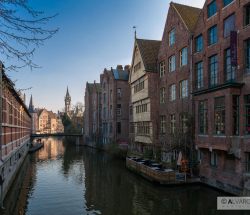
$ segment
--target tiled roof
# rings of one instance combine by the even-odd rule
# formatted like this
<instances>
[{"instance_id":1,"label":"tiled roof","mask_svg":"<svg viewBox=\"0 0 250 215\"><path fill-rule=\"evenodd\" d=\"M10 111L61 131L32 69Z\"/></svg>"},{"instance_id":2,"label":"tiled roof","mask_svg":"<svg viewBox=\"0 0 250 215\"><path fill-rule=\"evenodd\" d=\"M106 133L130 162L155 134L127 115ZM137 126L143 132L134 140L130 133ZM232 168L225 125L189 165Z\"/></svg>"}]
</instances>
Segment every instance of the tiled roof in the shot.
<instances>
[{"instance_id":1,"label":"tiled roof","mask_svg":"<svg viewBox=\"0 0 250 215\"><path fill-rule=\"evenodd\" d=\"M176 3L172 2L171 1L171 5L175 8L177 12L180 16L187 28L190 32L193 32L200 14L201 10L200 8L197 8L189 6Z\"/></svg>"},{"instance_id":2,"label":"tiled roof","mask_svg":"<svg viewBox=\"0 0 250 215\"><path fill-rule=\"evenodd\" d=\"M115 80L123 80L128 81L129 76L129 72L125 70L123 70L113 69L113 71L112 69Z\"/></svg>"},{"instance_id":3,"label":"tiled roof","mask_svg":"<svg viewBox=\"0 0 250 215\"><path fill-rule=\"evenodd\" d=\"M138 45L145 68L145 70L150 71L155 71L156 73L157 64L156 66L157 60L157 58L161 42L161 41L154 40L136 39L136 41Z\"/></svg>"}]
</instances>

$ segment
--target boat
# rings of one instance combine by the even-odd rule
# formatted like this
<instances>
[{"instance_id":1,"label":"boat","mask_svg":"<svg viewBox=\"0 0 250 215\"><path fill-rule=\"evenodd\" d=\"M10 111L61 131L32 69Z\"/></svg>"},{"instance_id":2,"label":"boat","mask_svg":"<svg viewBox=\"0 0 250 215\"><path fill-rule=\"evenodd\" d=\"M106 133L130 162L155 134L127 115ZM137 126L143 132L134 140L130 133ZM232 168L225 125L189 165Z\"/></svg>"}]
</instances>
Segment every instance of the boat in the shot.
<instances>
[{"instance_id":1,"label":"boat","mask_svg":"<svg viewBox=\"0 0 250 215\"><path fill-rule=\"evenodd\" d=\"M43 142L39 142L31 146L28 152L31 153L32 153L40 149L44 146L44 143Z\"/></svg>"}]
</instances>

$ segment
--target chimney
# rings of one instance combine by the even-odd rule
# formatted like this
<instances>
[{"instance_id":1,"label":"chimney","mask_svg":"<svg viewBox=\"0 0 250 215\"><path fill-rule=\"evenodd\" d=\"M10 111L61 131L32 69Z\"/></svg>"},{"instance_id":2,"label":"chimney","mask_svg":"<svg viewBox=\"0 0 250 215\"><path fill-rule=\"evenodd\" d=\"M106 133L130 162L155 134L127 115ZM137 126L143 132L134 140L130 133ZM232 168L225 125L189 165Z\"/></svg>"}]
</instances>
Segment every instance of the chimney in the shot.
<instances>
[{"instance_id":1,"label":"chimney","mask_svg":"<svg viewBox=\"0 0 250 215\"><path fill-rule=\"evenodd\" d=\"M126 65L124 68L124 70L129 72L130 68L130 65Z\"/></svg>"},{"instance_id":2,"label":"chimney","mask_svg":"<svg viewBox=\"0 0 250 215\"><path fill-rule=\"evenodd\" d=\"M116 69L120 71L124 70L123 69L123 66L121 65L117 65L117 68Z\"/></svg>"}]
</instances>

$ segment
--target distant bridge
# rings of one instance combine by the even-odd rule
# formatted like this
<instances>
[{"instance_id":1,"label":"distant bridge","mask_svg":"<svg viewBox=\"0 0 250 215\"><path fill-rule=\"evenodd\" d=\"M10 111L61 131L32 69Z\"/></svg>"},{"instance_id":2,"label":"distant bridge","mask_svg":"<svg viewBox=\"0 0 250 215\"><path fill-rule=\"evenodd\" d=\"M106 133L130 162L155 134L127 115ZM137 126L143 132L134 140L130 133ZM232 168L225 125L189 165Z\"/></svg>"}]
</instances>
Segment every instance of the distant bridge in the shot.
<instances>
[{"instance_id":1,"label":"distant bridge","mask_svg":"<svg viewBox=\"0 0 250 215\"><path fill-rule=\"evenodd\" d=\"M48 137L53 136L57 137L61 136L72 137L80 137L84 135L80 133L81 134L74 134L60 133L47 133L45 134L31 134L31 137L35 138L38 137Z\"/></svg>"}]
</instances>

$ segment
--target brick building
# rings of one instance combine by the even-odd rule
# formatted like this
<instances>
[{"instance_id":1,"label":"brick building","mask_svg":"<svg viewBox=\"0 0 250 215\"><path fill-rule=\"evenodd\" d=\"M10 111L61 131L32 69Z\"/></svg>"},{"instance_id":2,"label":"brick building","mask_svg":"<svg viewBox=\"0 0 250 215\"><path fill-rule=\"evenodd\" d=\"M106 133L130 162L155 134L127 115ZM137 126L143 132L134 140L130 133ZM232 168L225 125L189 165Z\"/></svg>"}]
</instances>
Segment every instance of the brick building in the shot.
<instances>
[{"instance_id":1,"label":"brick building","mask_svg":"<svg viewBox=\"0 0 250 215\"><path fill-rule=\"evenodd\" d=\"M27 153L30 144L31 124L31 116L24 102L19 95L15 89L14 84L5 74L3 69L1 73L2 76L0 80L1 88L0 87L1 104L0 111L1 109L0 131L1 135L0 148L0 176L3 181L2 187L3 185L2 194L4 198L13 181L14 177L22 163Z\"/></svg>"},{"instance_id":2,"label":"brick building","mask_svg":"<svg viewBox=\"0 0 250 215\"><path fill-rule=\"evenodd\" d=\"M103 73L100 75L101 89L102 95L101 99L102 107L102 144L118 143L119 144L128 144L129 115L129 103L130 89L128 84L129 72L129 66L125 66L124 70L121 65L118 65L116 69L111 68L111 70L105 69Z\"/></svg>"},{"instance_id":3,"label":"brick building","mask_svg":"<svg viewBox=\"0 0 250 215\"><path fill-rule=\"evenodd\" d=\"M194 67L193 72L195 108L195 142L201 156L200 173L204 182L224 190L237 194L241 194L244 189L249 195L250 185L250 179L247 173L250 173L250 140L249 136L250 130L250 45L250 5L249 0L225 0L221 1L217 0L207 0L200 15L194 34L193 59Z\"/></svg>"},{"instance_id":4,"label":"brick building","mask_svg":"<svg viewBox=\"0 0 250 215\"><path fill-rule=\"evenodd\" d=\"M175 3L170 3L169 9L158 57L159 83L159 135L159 142L162 147L162 161L169 163L174 162L177 160L179 152L182 152L182 156L190 156L190 151L193 146L193 138L192 134L193 130L192 111L192 95L190 94L192 87L192 35L194 31L201 9Z\"/></svg>"},{"instance_id":5,"label":"brick building","mask_svg":"<svg viewBox=\"0 0 250 215\"><path fill-rule=\"evenodd\" d=\"M37 110L38 114L38 132L42 134L59 133L63 132L61 118L56 114L51 111L49 111L44 108L43 109L39 109Z\"/></svg>"},{"instance_id":6,"label":"brick building","mask_svg":"<svg viewBox=\"0 0 250 215\"><path fill-rule=\"evenodd\" d=\"M139 39L135 38L131 70L129 77L130 91L130 135L130 151L133 153L139 154L147 156L152 156L156 145L157 144L158 134L157 120L158 116L158 84L157 61L157 57L161 41Z\"/></svg>"},{"instance_id":7,"label":"brick building","mask_svg":"<svg viewBox=\"0 0 250 215\"><path fill-rule=\"evenodd\" d=\"M84 136L86 144L93 146L96 146L96 144L99 144L101 137L101 92L100 83L88 83L87 81L85 91L85 100L84 121Z\"/></svg>"}]
</instances>

